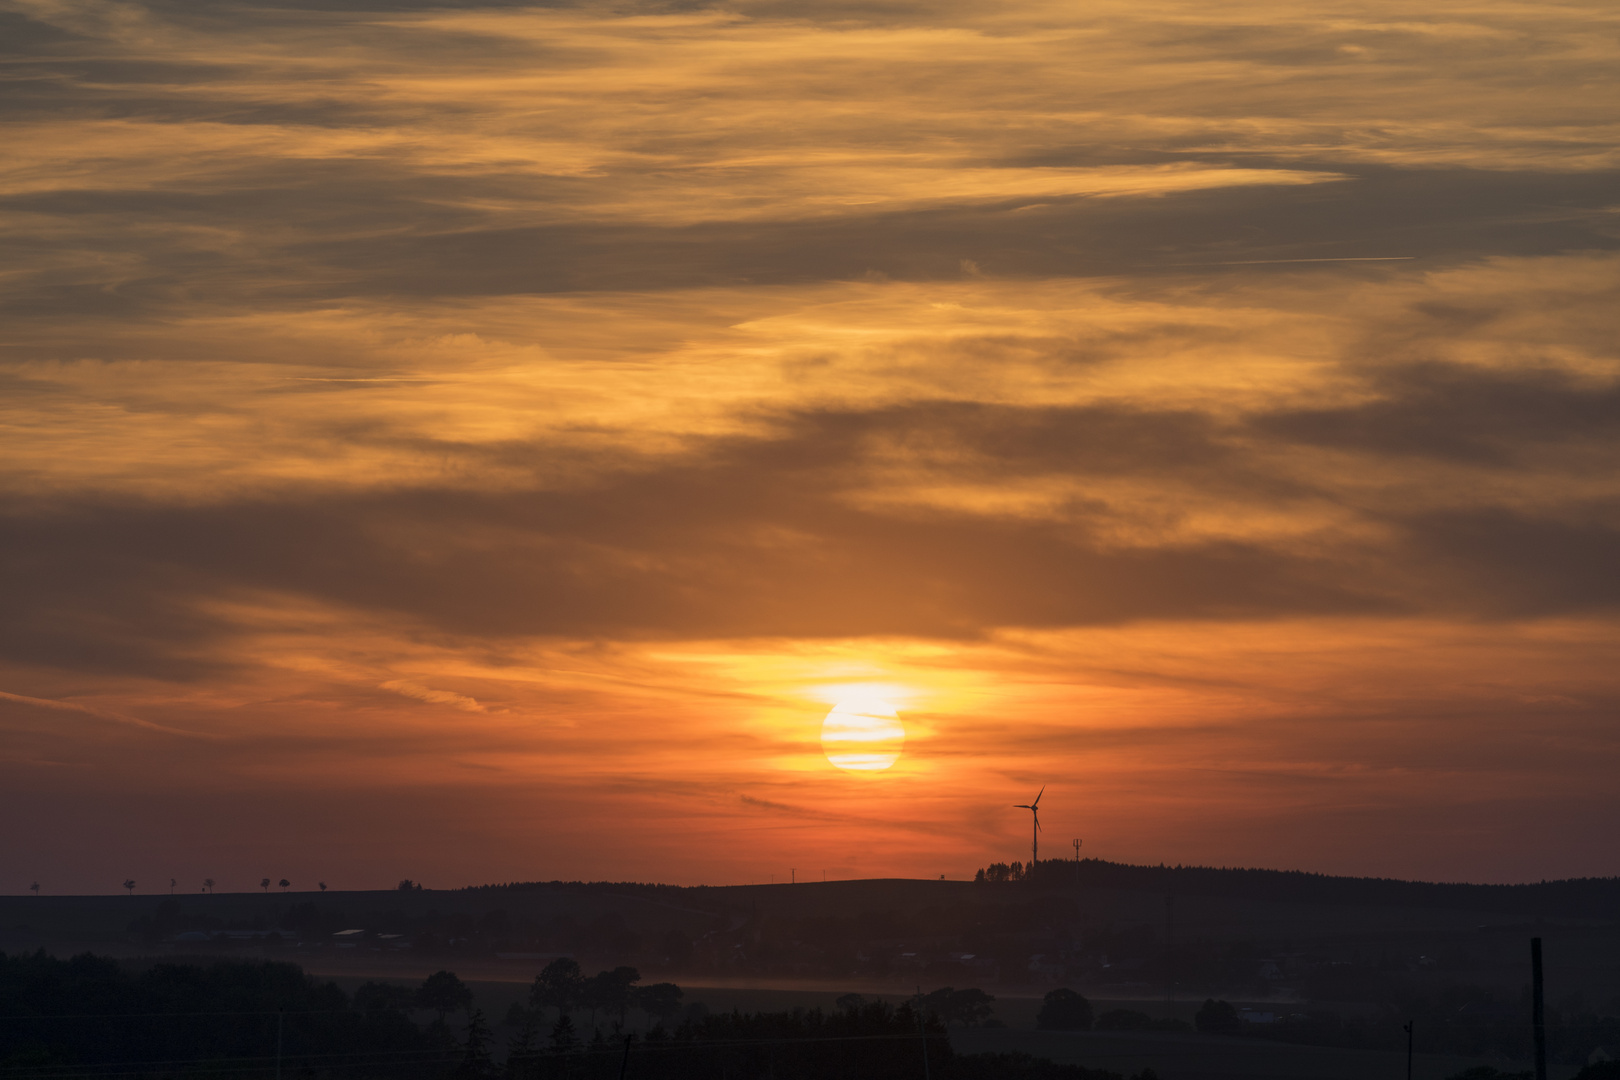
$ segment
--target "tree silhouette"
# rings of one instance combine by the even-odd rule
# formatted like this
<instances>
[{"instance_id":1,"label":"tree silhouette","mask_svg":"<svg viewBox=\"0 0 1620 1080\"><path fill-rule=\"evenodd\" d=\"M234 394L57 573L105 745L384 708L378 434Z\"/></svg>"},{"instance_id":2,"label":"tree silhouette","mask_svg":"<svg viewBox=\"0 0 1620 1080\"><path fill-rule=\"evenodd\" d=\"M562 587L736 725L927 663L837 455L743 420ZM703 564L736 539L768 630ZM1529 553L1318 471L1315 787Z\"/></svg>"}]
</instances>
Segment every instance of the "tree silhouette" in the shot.
<instances>
[{"instance_id":1,"label":"tree silhouette","mask_svg":"<svg viewBox=\"0 0 1620 1080\"><path fill-rule=\"evenodd\" d=\"M673 983L663 982L635 988L631 994L634 1005L660 1021L667 1021L679 1010L683 992L679 986Z\"/></svg>"},{"instance_id":2,"label":"tree silhouette","mask_svg":"<svg viewBox=\"0 0 1620 1080\"><path fill-rule=\"evenodd\" d=\"M572 1021L566 1012L560 1015L550 1034L550 1042L552 1051L557 1054L570 1054L578 1047L578 1038Z\"/></svg>"},{"instance_id":3,"label":"tree silhouette","mask_svg":"<svg viewBox=\"0 0 1620 1080\"><path fill-rule=\"evenodd\" d=\"M1229 1035L1239 1034L1242 1029L1242 1021L1235 1007L1225 1000L1206 999L1195 1016L1194 1024L1197 1031L1203 1033Z\"/></svg>"},{"instance_id":4,"label":"tree silhouette","mask_svg":"<svg viewBox=\"0 0 1620 1080\"><path fill-rule=\"evenodd\" d=\"M278 884L284 891L291 886L287 878L281 878Z\"/></svg>"},{"instance_id":5,"label":"tree silhouette","mask_svg":"<svg viewBox=\"0 0 1620 1080\"><path fill-rule=\"evenodd\" d=\"M958 990L951 987L945 987L915 999L917 1007L924 1012L932 1012L948 1024L956 1022L968 1027L979 1023L990 1016L995 998L977 988Z\"/></svg>"},{"instance_id":6,"label":"tree silhouette","mask_svg":"<svg viewBox=\"0 0 1620 1080\"><path fill-rule=\"evenodd\" d=\"M442 970L429 976L417 992L416 1001L419 1006L437 1011L441 1024L448 1013L470 1005L473 999L471 991L453 972Z\"/></svg>"},{"instance_id":7,"label":"tree silhouette","mask_svg":"<svg viewBox=\"0 0 1620 1080\"><path fill-rule=\"evenodd\" d=\"M176 879L171 877L170 881L171 891L171 895L173 894L177 883Z\"/></svg>"},{"instance_id":8,"label":"tree silhouette","mask_svg":"<svg viewBox=\"0 0 1620 1080\"><path fill-rule=\"evenodd\" d=\"M553 1007L558 1009L559 1017L564 1016L581 1002L585 979L578 963L570 958L564 957L553 961L537 976L530 990L530 1002L533 1007L540 1008Z\"/></svg>"},{"instance_id":9,"label":"tree silhouette","mask_svg":"<svg viewBox=\"0 0 1620 1080\"><path fill-rule=\"evenodd\" d=\"M324 881L319 881L318 886L319 890L324 893L328 887Z\"/></svg>"},{"instance_id":10,"label":"tree silhouette","mask_svg":"<svg viewBox=\"0 0 1620 1080\"><path fill-rule=\"evenodd\" d=\"M537 1048L536 1041L538 1035L537 1016L532 1010L522 1010L518 1003L513 1002L513 1010L521 1013L522 1017L517 1030L508 1042L506 1062L506 1074L512 1080L530 1073ZM508 1023L512 1022L509 1015Z\"/></svg>"},{"instance_id":11,"label":"tree silhouette","mask_svg":"<svg viewBox=\"0 0 1620 1080\"><path fill-rule=\"evenodd\" d=\"M133 895L133 891L136 885L136 881L133 879L127 879L123 882L123 886L129 891L130 895Z\"/></svg>"},{"instance_id":12,"label":"tree silhouette","mask_svg":"<svg viewBox=\"0 0 1620 1080\"><path fill-rule=\"evenodd\" d=\"M489 1051L490 1031L486 1023L481 1009L473 1008L470 1013L468 1027L464 1042L464 1057L455 1073L459 1077L473 1078L489 1076L493 1071L493 1060Z\"/></svg>"},{"instance_id":13,"label":"tree silhouette","mask_svg":"<svg viewBox=\"0 0 1620 1080\"><path fill-rule=\"evenodd\" d=\"M37 896L40 890L40 884L36 881L31 884L30 888Z\"/></svg>"},{"instance_id":14,"label":"tree silhouette","mask_svg":"<svg viewBox=\"0 0 1620 1080\"><path fill-rule=\"evenodd\" d=\"M267 877L261 880L261 887L267 894L267 892L272 880Z\"/></svg>"},{"instance_id":15,"label":"tree silhouette","mask_svg":"<svg viewBox=\"0 0 1620 1080\"><path fill-rule=\"evenodd\" d=\"M211 878L206 878L203 882L204 887L211 895L214 890L215 884L215 880Z\"/></svg>"},{"instance_id":16,"label":"tree silhouette","mask_svg":"<svg viewBox=\"0 0 1620 1080\"><path fill-rule=\"evenodd\" d=\"M592 1011L592 1021L594 1026L596 1009L600 1009L608 1014L617 1016L621 1027L632 1001L631 992L634 983L640 980L639 972L634 967L622 966L610 971L604 971L588 980L585 987L585 1003Z\"/></svg>"},{"instance_id":17,"label":"tree silhouette","mask_svg":"<svg viewBox=\"0 0 1620 1080\"><path fill-rule=\"evenodd\" d=\"M1037 1017L1037 1028L1053 1030L1090 1030L1093 1025L1093 1010L1090 1002L1084 996L1069 988L1058 988L1047 993Z\"/></svg>"}]
</instances>

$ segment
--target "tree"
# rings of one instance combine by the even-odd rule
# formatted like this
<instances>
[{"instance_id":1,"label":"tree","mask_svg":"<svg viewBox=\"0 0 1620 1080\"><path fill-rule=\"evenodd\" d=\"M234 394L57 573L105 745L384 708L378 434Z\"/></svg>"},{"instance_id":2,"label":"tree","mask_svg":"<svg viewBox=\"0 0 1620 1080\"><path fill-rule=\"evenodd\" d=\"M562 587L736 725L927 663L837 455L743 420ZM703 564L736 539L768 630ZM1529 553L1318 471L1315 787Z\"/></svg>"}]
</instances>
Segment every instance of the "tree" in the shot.
<instances>
[{"instance_id":1,"label":"tree","mask_svg":"<svg viewBox=\"0 0 1620 1080\"><path fill-rule=\"evenodd\" d=\"M1052 1030L1090 1030L1093 1025L1093 1010L1090 1002L1081 994L1068 988L1058 988L1047 993L1037 1017L1037 1028Z\"/></svg>"},{"instance_id":2,"label":"tree","mask_svg":"<svg viewBox=\"0 0 1620 1080\"><path fill-rule=\"evenodd\" d=\"M133 879L126 879L123 883L123 887L127 889L132 896L135 887L137 882Z\"/></svg>"},{"instance_id":3,"label":"tree","mask_svg":"<svg viewBox=\"0 0 1620 1080\"><path fill-rule=\"evenodd\" d=\"M214 890L216 884L214 879L210 878L206 878L203 882L204 887L211 895Z\"/></svg>"},{"instance_id":4,"label":"tree","mask_svg":"<svg viewBox=\"0 0 1620 1080\"><path fill-rule=\"evenodd\" d=\"M635 1006L660 1021L667 1021L679 1011L683 993L678 985L666 982L635 988L631 994Z\"/></svg>"},{"instance_id":5,"label":"tree","mask_svg":"<svg viewBox=\"0 0 1620 1080\"><path fill-rule=\"evenodd\" d=\"M550 1034L550 1042L553 1053L560 1054L569 1054L575 1051L578 1045L578 1038L571 1019L565 1011L554 1025Z\"/></svg>"},{"instance_id":6,"label":"tree","mask_svg":"<svg viewBox=\"0 0 1620 1080\"><path fill-rule=\"evenodd\" d=\"M40 884L36 881L31 884L30 888L37 896L40 890Z\"/></svg>"},{"instance_id":7,"label":"tree","mask_svg":"<svg viewBox=\"0 0 1620 1080\"><path fill-rule=\"evenodd\" d=\"M464 1053L462 1061L456 1072L457 1077L475 1078L489 1076L493 1070L493 1060L489 1051L490 1032L480 1008L473 1008L470 1013L468 1027L464 1041Z\"/></svg>"},{"instance_id":8,"label":"tree","mask_svg":"<svg viewBox=\"0 0 1620 1080\"><path fill-rule=\"evenodd\" d=\"M1235 1035L1241 1031L1242 1023L1235 1007L1223 1000L1206 999L1195 1016L1194 1024L1197 1031L1212 1034Z\"/></svg>"},{"instance_id":9,"label":"tree","mask_svg":"<svg viewBox=\"0 0 1620 1080\"><path fill-rule=\"evenodd\" d=\"M631 1004L632 985L640 979L639 972L634 967L622 966L610 971L603 971L587 980L584 990L585 1003L592 1011L593 1026L597 1009L617 1016L621 1025Z\"/></svg>"},{"instance_id":10,"label":"tree","mask_svg":"<svg viewBox=\"0 0 1620 1080\"><path fill-rule=\"evenodd\" d=\"M971 1026L989 1017L993 1009L994 997L977 988L958 990L949 986L932 992L917 999L918 1007L923 1011L933 1013L947 1024L960 1023L964 1026Z\"/></svg>"},{"instance_id":11,"label":"tree","mask_svg":"<svg viewBox=\"0 0 1620 1080\"><path fill-rule=\"evenodd\" d=\"M323 893L327 891L328 885L323 881L319 881L318 886L319 890Z\"/></svg>"},{"instance_id":12,"label":"tree","mask_svg":"<svg viewBox=\"0 0 1620 1080\"><path fill-rule=\"evenodd\" d=\"M961 1023L965 1026L974 1026L989 1018L993 1011L994 997L977 988L967 988L953 994L948 1003L947 1019Z\"/></svg>"},{"instance_id":13,"label":"tree","mask_svg":"<svg viewBox=\"0 0 1620 1080\"><path fill-rule=\"evenodd\" d=\"M171 895L173 894L177 883L176 879L172 878L170 880L171 891Z\"/></svg>"},{"instance_id":14,"label":"tree","mask_svg":"<svg viewBox=\"0 0 1620 1080\"><path fill-rule=\"evenodd\" d=\"M416 1003L417 994L409 988L395 984L368 981L355 990L353 997L353 1003L356 1009L367 1012L375 1012L407 1009Z\"/></svg>"},{"instance_id":15,"label":"tree","mask_svg":"<svg viewBox=\"0 0 1620 1080\"><path fill-rule=\"evenodd\" d=\"M397 891L406 892L417 891L421 891L423 887L421 884L407 878L400 881L397 887Z\"/></svg>"},{"instance_id":16,"label":"tree","mask_svg":"<svg viewBox=\"0 0 1620 1080\"><path fill-rule=\"evenodd\" d=\"M538 1033L536 1012L529 1010L523 1010L516 1001L512 1003L512 1011L521 1015L516 1031L507 1044L506 1071L509 1080L516 1080L533 1072L532 1063L536 1053L536 1040ZM513 1016L509 1014L508 1023L512 1022Z\"/></svg>"},{"instance_id":17,"label":"tree","mask_svg":"<svg viewBox=\"0 0 1620 1080\"><path fill-rule=\"evenodd\" d=\"M471 991L453 972L442 970L428 976L416 995L416 1002L419 1006L438 1011L441 1024L448 1013L469 1006L474 998Z\"/></svg>"},{"instance_id":18,"label":"tree","mask_svg":"<svg viewBox=\"0 0 1620 1080\"><path fill-rule=\"evenodd\" d=\"M530 1004L536 1008L552 1007L558 1009L559 1018L580 1004L585 981L582 971L577 962L570 958L562 957L550 962L536 978L530 990Z\"/></svg>"},{"instance_id":19,"label":"tree","mask_svg":"<svg viewBox=\"0 0 1620 1080\"><path fill-rule=\"evenodd\" d=\"M278 884L284 891L291 886L287 878L281 878Z\"/></svg>"},{"instance_id":20,"label":"tree","mask_svg":"<svg viewBox=\"0 0 1620 1080\"><path fill-rule=\"evenodd\" d=\"M267 893L268 889L271 884L271 880L267 877L261 880L261 888Z\"/></svg>"},{"instance_id":21,"label":"tree","mask_svg":"<svg viewBox=\"0 0 1620 1080\"><path fill-rule=\"evenodd\" d=\"M1144 1031L1153 1029L1154 1021L1147 1013L1126 1009L1114 1009L1103 1013L1095 1019L1097 1030L1128 1031Z\"/></svg>"}]
</instances>

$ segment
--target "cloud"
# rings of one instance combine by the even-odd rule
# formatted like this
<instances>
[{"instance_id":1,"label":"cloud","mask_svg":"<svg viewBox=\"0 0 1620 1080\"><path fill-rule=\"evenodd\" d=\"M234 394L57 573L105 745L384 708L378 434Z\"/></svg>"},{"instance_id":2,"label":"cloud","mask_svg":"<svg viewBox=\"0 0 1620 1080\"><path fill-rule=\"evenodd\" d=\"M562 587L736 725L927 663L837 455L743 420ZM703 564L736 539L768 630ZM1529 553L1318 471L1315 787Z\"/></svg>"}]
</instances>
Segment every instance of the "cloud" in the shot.
<instances>
[{"instance_id":1,"label":"cloud","mask_svg":"<svg viewBox=\"0 0 1620 1080\"><path fill-rule=\"evenodd\" d=\"M422 702L447 705L464 712L483 713L489 711L474 698L452 692L427 688L408 681L400 680L393 680L379 684L379 688Z\"/></svg>"},{"instance_id":2,"label":"cloud","mask_svg":"<svg viewBox=\"0 0 1620 1080\"><path fill-rule=\"evenodd\" d=\"M49 711L77 713L117 724L165 734L194 738L209 738L210 734L176 729L111 710L75 703L16 694L0 691L0 701Z\"/></svg>"},{"instance_id":3,"label":"cloud","mask_svg":"<svg viewBox=\"0 0 1620 1080\"><path fill-rule=\"evenodd\" d=\"M0 27L7 63L0 210L9 256L0 302L8 333L0 368L0 677L18 737L6 763L7 865L67 865L176 836L220 865L343 856L379 881L557 875L736 879L781 856L932 876L1023 844L1002 792L1061 773L1050 798L1104 853L1393 872L1440 844L1458 875L1605 872L1567 824L1612 821L1617 482L1615 53L1588 9L1453 5L1439 18L1273 6L891 3L561 6L389 2L221 7L76 2L15 4ZM910 702L908 752L877 786L837 775L814 747L826 689L851 682L901 686ZM1381 843L1404 814L1410 844ZM210 739L149 738L151 724Z\"/></svg>"}]
</instances>

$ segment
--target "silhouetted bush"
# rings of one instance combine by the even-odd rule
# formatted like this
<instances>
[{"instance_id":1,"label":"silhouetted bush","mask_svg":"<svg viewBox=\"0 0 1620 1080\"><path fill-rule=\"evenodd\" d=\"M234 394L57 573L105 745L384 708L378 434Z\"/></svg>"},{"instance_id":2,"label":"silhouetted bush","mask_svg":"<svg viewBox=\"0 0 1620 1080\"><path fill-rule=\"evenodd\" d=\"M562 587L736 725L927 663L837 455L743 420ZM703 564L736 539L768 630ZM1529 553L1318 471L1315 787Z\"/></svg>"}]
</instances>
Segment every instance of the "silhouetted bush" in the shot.
<instances>
[{"instance_id":1,"label":"silhouetted bush","mask_svg":"<svg viewBox=\"0 0 1620 1080\"><path fill-rule=\"evenodd\" d=\"M1195 1015L1194 1025L1197 1031L1209 1034L1235 1035L1242 1031L1242 1023L1236 1008L1228 1002L1207 999Z\"/></svg>"},{"instance_id":2,"label":"silhouetted bush","mask_svg":"<svg viewBox=\"0 0 1620 1080\"><path fill-rule=\"evenodd\" d=\"M346 1078L389 1075L405 1080L430 1080L458 1059L396 1009L384 1007L353 1008L345 994L333 984L317 982L292 963L225 961L203 965L162 963L134 972L110 959L84 954L63 962L40 952L25 956L0 956L0 1014L9 1018L0 1028L0 1062L96 1069L112 1066L159 1075L183 1071L185 1064L232 1059L270 1062L277 1051L301 1073L328 1072L340 1066Z\"/></svg>"},{"instance_id":3,"label":"silhouetted bush","mask_svg":"<svg viewBox=\"0 0 1620 1080\"><path fill-rule=\"evenodd\" d=\"M1068 988L1060 988L1048 992L1044 997L1042 1006L1037 1016L1037 1028L1053 1030L1090 1030L1093 1024L1093 1010L1090 1002L1081 994Z\"/></svg>"},{"instance_id":4,"label":"silhouetted bush","mask_svg":"<svg viewBox=\"0 0 1620 1080\"><path fill-rule=\"evenodd\" d=\"M1126 1009L1114 1009L1102 1014L1097 1018L1096 1025L1097 1030L1122 1031L1132 1031L1151 1030L1153 1020L1147 1013Z\"/></svg>"}]
</instances>

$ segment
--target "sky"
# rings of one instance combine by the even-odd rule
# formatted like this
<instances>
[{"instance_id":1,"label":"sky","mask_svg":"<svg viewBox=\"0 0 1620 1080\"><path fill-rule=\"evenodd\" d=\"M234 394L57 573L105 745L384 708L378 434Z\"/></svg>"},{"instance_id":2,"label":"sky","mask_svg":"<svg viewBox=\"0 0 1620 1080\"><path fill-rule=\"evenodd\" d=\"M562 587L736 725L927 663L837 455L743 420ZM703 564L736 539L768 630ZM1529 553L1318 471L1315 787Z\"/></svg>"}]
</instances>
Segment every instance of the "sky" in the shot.
<instances>
[{"instance_id":1,"label":"sky","mask_svg":"<svg viewBox=\"0 0 1620 1080\"><path fill-rule=\"evenodd\" d=\"M1620 352L1620 14L1611 3L1105 1L487 4L2 0L0 16L0 742L0 892L94 893L291 879L296 889L594 878L687 884L945 875L1030 856L1027 802L1042 788L1042 855L1221 865L1492 883L1620 873ZM838 768L822 722L837 704L883 721L888 768Z\"/></svg>"}]
</instances>

